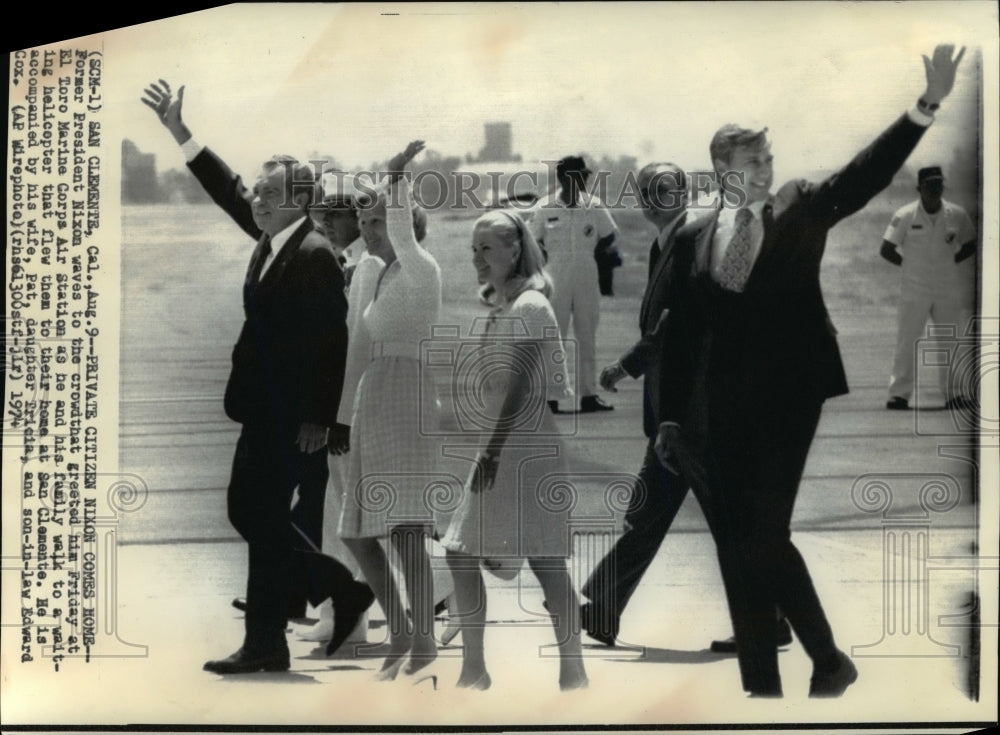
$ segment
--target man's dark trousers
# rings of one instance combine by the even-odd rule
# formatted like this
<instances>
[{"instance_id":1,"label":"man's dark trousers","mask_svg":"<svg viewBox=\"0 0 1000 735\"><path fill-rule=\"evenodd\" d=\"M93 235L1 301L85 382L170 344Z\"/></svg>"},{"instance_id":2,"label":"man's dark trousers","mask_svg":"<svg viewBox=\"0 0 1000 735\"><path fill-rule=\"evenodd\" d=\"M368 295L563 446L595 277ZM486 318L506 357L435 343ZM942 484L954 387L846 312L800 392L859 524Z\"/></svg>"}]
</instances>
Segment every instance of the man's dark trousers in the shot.
<instances>
[{"instance_id":1,"label":"man's dark trousers","mask_svg":"<svg viewBox=\"0 0 1000 735\"><path fill-rule=\"evenodd\" d=\"M617 637L619 618L658 550L688 492L688 483L665 468L654 453L654 439L649 439L644 458L634 486L631 500L624 518L625 530L612 549L597 565L583 587L582 594L594 602L593 628L602 634Z\"/></svg>"}]
</instances>

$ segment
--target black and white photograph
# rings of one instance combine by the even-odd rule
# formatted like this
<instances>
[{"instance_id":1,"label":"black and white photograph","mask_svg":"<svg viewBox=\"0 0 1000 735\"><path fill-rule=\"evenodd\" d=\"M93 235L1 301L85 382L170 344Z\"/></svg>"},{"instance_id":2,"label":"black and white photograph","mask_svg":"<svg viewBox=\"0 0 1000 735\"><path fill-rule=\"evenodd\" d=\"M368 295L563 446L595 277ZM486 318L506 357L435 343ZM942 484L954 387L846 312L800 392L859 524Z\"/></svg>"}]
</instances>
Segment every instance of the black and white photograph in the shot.
<instances>
[{"instance_id":1,"label":"black and white photograph","mask_svg":"<svg viewBox=\"0 0 1000 735\"><path fill-rule=\"evenodd\" d=\"M352 3L235 3L10 51L8 87L0 675L4 731L120 728L197 731L669 730L971 732L997 724L1000 450L998 264L998 5L989 1L906 2Z\"/></svg>"}]
</instances>

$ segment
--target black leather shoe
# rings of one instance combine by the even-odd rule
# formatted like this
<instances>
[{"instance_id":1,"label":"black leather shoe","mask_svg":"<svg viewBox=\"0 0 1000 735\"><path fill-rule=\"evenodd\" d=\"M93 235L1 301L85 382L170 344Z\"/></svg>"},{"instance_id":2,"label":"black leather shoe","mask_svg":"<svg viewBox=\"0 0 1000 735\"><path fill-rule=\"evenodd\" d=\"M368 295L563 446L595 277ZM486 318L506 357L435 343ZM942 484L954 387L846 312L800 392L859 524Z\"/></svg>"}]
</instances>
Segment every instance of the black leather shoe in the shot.
<instances>
[{"instance_id":1,"label":"black leather shoe","mask_svg":"<svg viewBox=\"0 0 1000 735\"><path fill-rule=\"evenodd\" d=\"M909 410L908 399L894 395L886 404L886 408L889 410Z\"/></svg>"},{"instance_id":2,"label":"black leather shoe","mask_svg":"<svg viewBox=\"0 0 1000 735\"><path fill-rule=\"evenodd\" d=\"M809 696L818 698L822 697L833 698L841 696L848 687L858 679L858 671L850 659L843 651L838 651L839 667L831 672L822 672L814 671L810 684Z\"/></svg>"},{"instance_id":3,"label":"black leather shoe","mask_svg":"<svg viewBox=\"0 0 1000 735\"><path fill-rule=\"evenodd\" d=\"M786 619L782 619L776 623L776 643L779 647L790 645L793 641L791 629ZM722 640L712 640L710 647L711 652L718 653L735 654L737 651L735 636Z\"/></svg>"},{"instance_id":4,"label":"black leather shoe","mask_svg":"<svg viewBox=\"0 0 1000 735\"><path fill-rule=\"evenodd\" d=\"M737 653L737 648L735 636L732 636L726 639L712 640L710 646L710 651L714 653L729 654L733 654Z\"/></svg>"},{"instance_id":5,"label":"black leather shoe","mask_svg":"<svg viewBox=\"0 0 1000 735\"><path fill-rule=\"evenodd\" d=\"M339 649L357 625L358 621L363 613L370 607L375 598L374 594L367 584L355 581L347 590L338 590L331 596L334 610L334 630L326 649L326 655L331 655Z\"/></svg>"},{"instance_id":6,"label":"black leather shoe","mask_svg":"<svg viewBox=\"0 0 1000 735\"><path fill-rule=\"evenodd\" d=\"M262 671L271 672L287 671L290 667L290 658L287 643L281 647L276 647L272 650L248 651L244 646L225 659L208 661L204 664L203 669L216 674L233 674L254 673Z\"/></svg>"},{"instance_id":7,"label":"black leather shoe","mask_svg":"<svg viewBox=\"0 0 1000 735\"><path fill-rule=\"evenodd\" d=\"M976 408L976 405L974 401L965 396L955 396L947 401L945 408L948 410L972 410Z\"/></svg>"},{"instance_id":8,"label":"black leather shoe","mask_svg":"<svg viewBox=\"0 0 1000 735\"><path fill-rule=\"evenodd\" d=\"M609 647L613 647L618 633L618 620L608 625L609 621L599 620L592 602L586 603L580 609L581 628L591 638Z\"/></svg>"},{"instance_id":9,"label":"black leather shoe","mask_svg":"<svg viewBox=\"0 0 1000 735\"><path fill-rule=\"evenodd\" d=\"M614 410L613 406L603 401L599 396L594 395L592 396L585 396L581 399L580 410L581 413L601 412Z\"/></svg>"},{"instance_id":10,"label":"black leather shoe","mask_svg":"<svg viewBox=\"0 0 1000 735\"><path fill-rule=\"evenodd\" d=\"M548 400L547 404L552 414L560 414L559 404L558 400Z\"/></svg>"},{"instance_id":11,"label":"black leather shoe","mask_svg":"<svg viewBox=\"0 0 1000 735\"><path fill-rule=\"evenodd\" d=\"M299 602L297 603L289 603L286 613L287 618L293 620L299 620L305 618L306 611L305 602ZM231 602L231 606L236 609L245 613L247 610L247 603L245 598L241 597L236 597Z\"/></svg>"},{"instance_id":12,"label":"black leather shoe","mask_svg":"<svg viewBox=\"0 0 1000 735\"><path fill-rule=\"evenodd\" d=\"M749 698L782 698L783 694L781 690L763 690L759 691L749 691Z\"/></svg>"}]
</instances>

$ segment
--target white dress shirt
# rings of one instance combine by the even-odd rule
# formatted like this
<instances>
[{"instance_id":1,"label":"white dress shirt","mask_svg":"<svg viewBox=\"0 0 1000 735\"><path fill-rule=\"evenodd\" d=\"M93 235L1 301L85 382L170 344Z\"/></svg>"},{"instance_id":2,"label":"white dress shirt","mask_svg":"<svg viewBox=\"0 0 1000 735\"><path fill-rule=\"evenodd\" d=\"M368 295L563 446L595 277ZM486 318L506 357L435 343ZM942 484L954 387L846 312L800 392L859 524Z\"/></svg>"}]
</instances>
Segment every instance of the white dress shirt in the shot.
<instances>
[{"instance_id":1,"label":"white dress shirt","mask_svg":"<svg viewBox=\"0 0 1000 735\"><path fill-rule=\"evenodd\" d=\"M712 243L710 272L713 280L719 281L723 260L733 236L735 227L735 218L739 209L723 206L719 215ZM764 235L762 217L762 210L767 200L761 200L744 207L750 211L753 217L751 221L751 240L750 267L752 268L760 251Z\"/></svg>"},{"instance_id":2,"label":"white dress shirt","mask_svg":"<svg viewBox=\"0 0 1000 735\"><path fill-rule=\"evenodd\" d=\"M278 233L271 237L271 250L264 262L260 272L260 279L262 279L267 270L275 259L282 248L287 242L295 231L302 223L305 218L305 214L287 226Z\"/></svg>"},{"instance_id":3,"label":"white dress shirt","mask_svg":"<svg viewBox=\"0 0 1000 735\"><path fill-rule=\"evenodd\" d=\"M300 226L306 215L303 215L271 238L271 250L261 269L259 278L262 279L267 270L296 228ZM186 162L190 163L200 154L204 147L197 143L193 136L179 146L185 156Z\"/></svg>"}]
</instances>

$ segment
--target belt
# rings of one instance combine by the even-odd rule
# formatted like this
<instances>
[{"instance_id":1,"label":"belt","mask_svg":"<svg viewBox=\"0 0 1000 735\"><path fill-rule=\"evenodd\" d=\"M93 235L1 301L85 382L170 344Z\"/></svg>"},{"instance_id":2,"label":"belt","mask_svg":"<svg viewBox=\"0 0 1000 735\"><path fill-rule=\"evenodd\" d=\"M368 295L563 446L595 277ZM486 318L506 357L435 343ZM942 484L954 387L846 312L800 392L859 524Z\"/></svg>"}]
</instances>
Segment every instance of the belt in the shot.
<instances>
[{"instance_id":1,"label":"belt","mask_svg":"<svg viewBox=\"0 0 1000 735\"><path fill-rule=\"evenodd\" d=\"M383 357L399 357L419 360L419 355L420 349L418 344L409 342L373 341L371 348L371 358L374 360Z\"/></svg>"}]
</instances>

